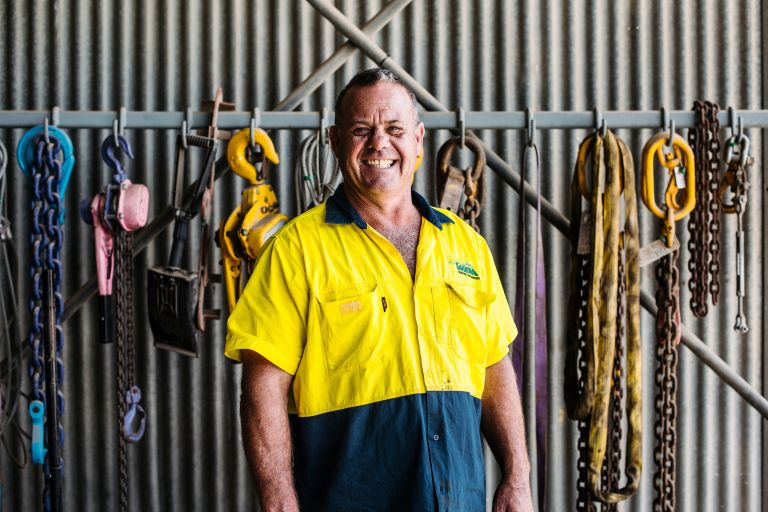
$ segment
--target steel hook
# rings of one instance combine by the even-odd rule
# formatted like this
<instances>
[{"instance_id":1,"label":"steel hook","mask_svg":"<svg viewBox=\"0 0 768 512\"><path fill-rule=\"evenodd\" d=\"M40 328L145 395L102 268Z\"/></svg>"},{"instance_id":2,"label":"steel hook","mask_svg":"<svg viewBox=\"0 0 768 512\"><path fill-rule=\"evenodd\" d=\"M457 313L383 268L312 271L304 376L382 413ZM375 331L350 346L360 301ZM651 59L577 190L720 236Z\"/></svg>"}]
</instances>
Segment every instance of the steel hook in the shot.
<instances>
[{"instance_id":1,"label":"steel hook","mask_svg":"<svg viewBox=\"0 0 768 512\"><path fill-rule=\"evenodd\" d=\"M731 106L729 106L728 109L729 126L731 131L731 136L736 135L737 132L736 127L736 117L737 117L735 109Z\"/></svg>"},{"instance_id":2,"label":"steel hook","mask_svg":"<svg viewBox=\"0 0 768 512\"><path fill-rule=\"evenodd\" d=\"M329 111L327 107L323 107L321 111L321 115L319 132L319 137L320 145L324 147L328 145L328 141L329 137L328 133L329 127L329 121L328 117L329 115Z\"/></svg>"},{"instance_id":3,"label":"steel hook","mask_svg":"<svg viewBox=\"0 0 768 512\"><path fill-rule=\"evenodd\" d=\"M535 118L533 110L529 107L526 107L525 111L526 123L526 142L527 146L533 146L534 144L535 132L536 128L535 123Z\"/></svg>"},{"instance_id":4,"label":"steel hook","mask_svg":"<svg viewBox=\"0 0 768 512\"><path fill-rule=\"evenodd\" d=\"M460 106L457 110L457 128L459 132L460 142L459 148L464 149L466 140L466 125L465 112Z\"/></svg>"},{"instance_id":5,"label":"steel hook","mask_svg":"<svg viewBox=\"0 0 768 512\"><path fill-rule=\"evenodd\" d=\"M101 148L101 156L103 161L110 167L116 170L117 173L121 175L124 174L123 165L119 157L115 154L115 150L121 150L128 158L133 159L134 155L131 147L128 141L122 136L116 133L113 137L107 137L103 142Z\"/></svg>"},{"instance_id":6,"label":"steel hook","mask_svg":"<svg viewBox=\"0 0 768 512\"><path fill-rule=\"evenodd\" d=\"M260 109L257 107L253 109L252 117L250 121L249 142L250 149L253 151L256 151L255 136L256 129L260 127Z\"/></svg>"},{"instance_id":7,"label":"steel hook","mask_svg":"<svg viewBox=\"0 0 768 512\"><path fill-rule=\"evenodd\" d=\"M133 385L125 394L125 399L126 411L123 419L122 434L125 440L129 442L138 442L144 435L146 424L146 413L139 403L141 399L141 391L137 385Z\"/></svg>"}]
</instances>

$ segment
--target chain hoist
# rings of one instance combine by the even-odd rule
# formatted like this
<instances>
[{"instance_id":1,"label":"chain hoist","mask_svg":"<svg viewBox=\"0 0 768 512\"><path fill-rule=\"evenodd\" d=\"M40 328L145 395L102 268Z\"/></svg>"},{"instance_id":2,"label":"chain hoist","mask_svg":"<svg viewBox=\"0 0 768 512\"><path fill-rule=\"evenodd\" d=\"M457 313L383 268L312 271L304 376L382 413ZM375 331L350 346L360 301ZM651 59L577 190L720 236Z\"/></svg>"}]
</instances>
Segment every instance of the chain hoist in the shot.
<instances>
[{"instance_id":1,"label":"chain hoist","mask_svg":"<svg viewBox=\"0 0 768 512\"><path fill-rule=\"evenodd\" d=\"M696 126L688 132L688 142L694 154L696 166L696 205L689 218L688 225L689 234L688 247L690 258L688 265L690 275L688 286L691 293L690 303L691 309L696 316L703 317L707 315L709 296L713 305L717 304L719 293L719 277L720 227L719 214L720 204L718 196L720 157L719 121L717 116L719 111L718 104L706 101L695 101L693 109L696 114Z\"/></svg>"},{"instance_id":2,"label":"chain hoist","mask_svg":"<svg viewBox=\"0 0 768 512\"><path fill-rule=\"evenodd\" d=\"M479 233L477 219L485 204L485 178L483 173L486 163L486 158L481 142L473 136L468 135L463 138L458 136L449 139L438 149L436 173L436 182L438 201L438 206L456 213L460 217L468 222ZM476 157L473 165L463 170L449 164L456 147L463 147L462 142ZM464 204L460 203L464 195Z\"/></svg>"},{"instance_id":3,"label":"chain hoist","mask_svg":"<svg viewBox=\"0 0 768 512\"><path fill-rule=\"evenodd\" d=\"M23 172L31 178L33 187L31 207L32 211L31 249L32 257L29 276L32 284L29 305L32 323L29 330L28 341L32 351L29 361L28 373L32 382L30 410L33 428L32 459L34 463L42 464L45 477L43 500L45 510L50 510L57 497L51 495L58 491L52 488L54 476L52 470L60 471L63 466L62 450L64 441L64 434L61 419L64 411L62 350L64 342L64 335L61 323L64 305L61 289L63 270L61 259L63 240L63 201L66 188L74 163L73 151L71 141L65 133L46 124L42 127L36 127L25 134L17 147L17 159ZM44 276L50 270L52 311L51 324L48 328L55 356L46 369L45 339L46 329L44 322L45 311ZM49 429L44 433L44 419L46 415L56 419L49 424ZM47 388L56 389L55 398L50 393L46 396ZM58 454L57 460L50 460ZM57 444L55 451L50 448Z\"/></svg>"},{"instance_id":4,"label":"chain hoist","mask_svg":"<svg viewBox=\"0 0 768 512\"><path fill-rule=\"evenodd\" d=\"M579 422L579 472L577 510L593 510L593 500L611 504L627 499L638 489L642 465L641 382L641 358L639 328L639 284L637 203L635 193L634 167L631 153L625 143L608 130L602 129L585 138L580 147L571 187L571 226L570 237L572 246L571 297L569 309L564 391L568 416ZM626 327L627 363L627 410L628 420L626 469L627 484L619 488L618 471L621 413L621 389L624 322ZM582 213L582 198L587 198L590 210ZM622 198L625 212L623 235L621 231ZM591 174L586 170L591 160Z\"/></svg>"},{"instance_id":5,"label":"chain hoist","mask_svg":"<svg viewBox=\"0 0 768 512\"><path fill-rule=\"evenodd\" d=\"M118 417L118 470L120 489L120 510L128 510L127 442L138 442L143 436L146 424L146 414L139 402L141 395L134 373L134 339L133 268L132 233L146 224L148 214L149 192L146 186L133 183L128 179L118 153L131 159L135 156L128 141L115 126L114 134L107 137L101 145L101 156L105 164L114 170L109 182L103 190L81 206L82 219L94 227L95 251L100 300L100 317L99 330L101 343L116 342L116 398Z\"/></svg>"},{"instance_id":6,"label":"chain hoist","mask_svg":"<svg viewBox=\"0 0 768 512\"><path fill-rule=\"evenodd\" d=\"M658 287L656 298L658 309L656 324L657 345L655 353L657 361L655 376L656 392L654 404L657 420L654 432L656 443L654 454L656 469L653 480L655 495L653 506L655 512L670 512L675 510L676 428L677 365L678 361L677 347L681 337L679 297L678 245L675 238L675 222L680 220L694 209L696 202L696 178L694 153L683 138L675 133L671 124L669 132L659 132L644 145L642 170L643 174L642 199L654 215L664 221L660 238L666 250L656 268ZM668 185L664 193L664 203L662 207L657 206L655 195L655 162L670 173ZM684 191L684 201L677 196Z\"/></svg>"},{"instance_id":7,"label":"chain hoist","mask_svg":"<svg viewBox=\"0 0 768 512\"><path fill-rule=\"evenodd\" d=\"M745 237L743 223L743 216L745 212L748 199L748 193L750 186L747 173L748 167L753 164L754 159L750 154L750 140L741 130L737 133L732 129L733 133L726 143L726 170L720 183L718 191L723 213L735 215L737 220L736 243L736 267L738 308L733 330L746 334L749 330L743 304L746 292L745 271L745 258L744 249Z\"/></svg>"},{"instance_id":8,"label":"chain hoist","mask_svg":"<svg viewBox=\"0 0 768 512\"><path fill-rule=\"evenodd\" d=\"M243 279L267 240L274 234L288 221L288 217L281 213L276 193L268 181L269 164L279 164L279 157L272 140L264 130L246 128L233 135L227 146L227 157L230 167L235 173L248 181L250 185L243 190L241 202L217 230L215 238L221 252L229 312L233 310L243 288Z\"/></svg>"}]
</instances>

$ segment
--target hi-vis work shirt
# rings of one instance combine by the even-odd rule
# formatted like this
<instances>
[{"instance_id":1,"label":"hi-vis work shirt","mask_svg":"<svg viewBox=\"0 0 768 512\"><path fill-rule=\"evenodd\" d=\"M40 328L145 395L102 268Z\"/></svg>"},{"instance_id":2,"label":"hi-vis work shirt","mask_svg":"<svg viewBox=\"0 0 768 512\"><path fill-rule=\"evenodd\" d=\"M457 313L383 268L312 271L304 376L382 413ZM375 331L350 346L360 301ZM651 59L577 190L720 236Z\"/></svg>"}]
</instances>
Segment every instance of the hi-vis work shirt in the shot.
<instances>
[{"instance_id":1,"label":"hi-vis work shirt","mask_svg":"<svg viewBox=\"0 0 768 512\"><path fill-rule=\"evenodd\" d=\"M451 212L432 208L423 197L413 191L412 199L422 216L414 280L397 249L363 220L343 195L343 184L327 202L293 219L270 239L257 261L254 271L229 320L225 355L239 361L241 350L253 350L295 377L289 402L294 456L295 483L302 511L485 511L485 481L480 428L481 402L486 368L503 359L517 333L491 254L483 238Z\"/></svg>"}]
</instances>

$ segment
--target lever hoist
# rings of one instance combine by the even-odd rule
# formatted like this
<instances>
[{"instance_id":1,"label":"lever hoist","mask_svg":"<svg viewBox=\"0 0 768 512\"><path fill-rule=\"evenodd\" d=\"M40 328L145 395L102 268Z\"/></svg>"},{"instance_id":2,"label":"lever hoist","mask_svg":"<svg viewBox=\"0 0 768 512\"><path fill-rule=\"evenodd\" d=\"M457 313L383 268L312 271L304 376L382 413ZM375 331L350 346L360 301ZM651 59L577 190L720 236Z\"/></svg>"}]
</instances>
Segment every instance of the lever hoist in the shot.
<instances>
[{"instance_id":1,"label":"lever hoist","mask_svg":"<svg viewBox=\"0 0 768 512\"><path fill-rule=\"evenodd\" d=\"M216 238L221 254L229 312L233 310L243 288L243 282L248 269L243 269L243 262L247 266L252 265L266 241L288 221L288 217L280 212L276 193L268 181L269 164L279 164L279 158L272 141L266 132L258 128L246 128L233 135L227 146L227 158L231 169L250 184L242 191L241 202L217 230Z\"/></svg>"},{"instance_id":2,"label":"lever hoist","mask_svg":"<svg viewBox=\"0 0 768 512\"><path fill-rule=\"evenodd\" d=\"M116 387L118 422L120 429L118 440L118 471L120 482L120 510L128 510L127 442L136 443L144 436L147 418L146 412L140 404L141 392L135 378L134 364L135 360L134 332L133 267L133 233L146 225L149 205L149 190L145 185L132 183L127 177L117 153L120 152L130 159L134 158L130 142L116 131L102 142L101 155L105 164L113 169L112 177L103 190L94 196L92 200L81 205L81 215L86 222L93 225L94 231L96 263L100 298L100 317L99 336L102 343L116 342Z\"/></svg>"},{"instance_id":3,"label":"lever hoist","mask_svg":"<svg viewBox=\"0 0 768 512\"><path fill-rule=\"evenodd\" d=\"M639 327L639 305L638 222L633 158L627 144L604 127L581 142L571 186L571 298L569 303L564 392L567 412L570 418L578 422L579 440L577 511L593 510L595 500L604 503L603 510L615 510L615 504L632 496L639 486L642 467L642 360ZM624 369L622 358L626 340L627 357L626 390L627 432L626 484L619 487L621 451L622 402ZM622 233L621 217L622 204L625 216ZM582 213L583 200L587 201L588 209Z\"/></svg>"},{"instance_id":4,"label":"lever hoist","mask_svg":"<svg viewBox=\"0 0 768 512\"><path fill-rule=\"evenodd\" d=\"M654 242L664 247L665 251L656 268L658 287L656 298L658 310L656 321L656 352L657 366L655 374L656 392L654 404L657 420L654 432L656 443L654 454L656 469L653 479L655 494L653 505L654 512L671 512L675 510L676 416L678 345L681 338L678 256L679 244L675 237L675 222L680 221L694 209L696 202L696 178L694 153L685 140L671 129L654 135L644 146L642 161L642 200L656 217L663 219L660 241ZM668 184L663 194L663 207L656 203L655 179L656 163L668 173Z\"/></svg>"}]
</instances>

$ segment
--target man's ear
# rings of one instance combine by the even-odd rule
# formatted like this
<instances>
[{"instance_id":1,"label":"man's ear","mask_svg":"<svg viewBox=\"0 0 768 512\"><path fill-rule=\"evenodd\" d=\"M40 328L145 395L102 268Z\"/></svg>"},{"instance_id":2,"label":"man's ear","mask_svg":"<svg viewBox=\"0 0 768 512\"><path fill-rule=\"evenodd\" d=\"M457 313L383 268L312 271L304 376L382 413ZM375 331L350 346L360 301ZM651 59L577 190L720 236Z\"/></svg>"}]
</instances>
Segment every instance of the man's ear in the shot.
<instances>
[{"instance_id":1,"label":"man's ear","mask_svg":"<svg viewBox=\"0 0 768 512\"><path fill-rule=\"evenodd\" d=\"M418 150L423 150L423 143L425 132L425 127L423 123L424 122L420 122L416 128L415 134L417 142L417 146Z\"/></svg>"},{"instance_id":2,"label":"man's ear","mask_svg":"<svg viewBox=\"0 0 768 512\"><path fill-rule=\"evenodd\" d=\"M338 154L337 152L339 136L339 130L336 125L332 125L329 130L329 138L332 150L338 160Z\"/></svg>"}]
</instances>

